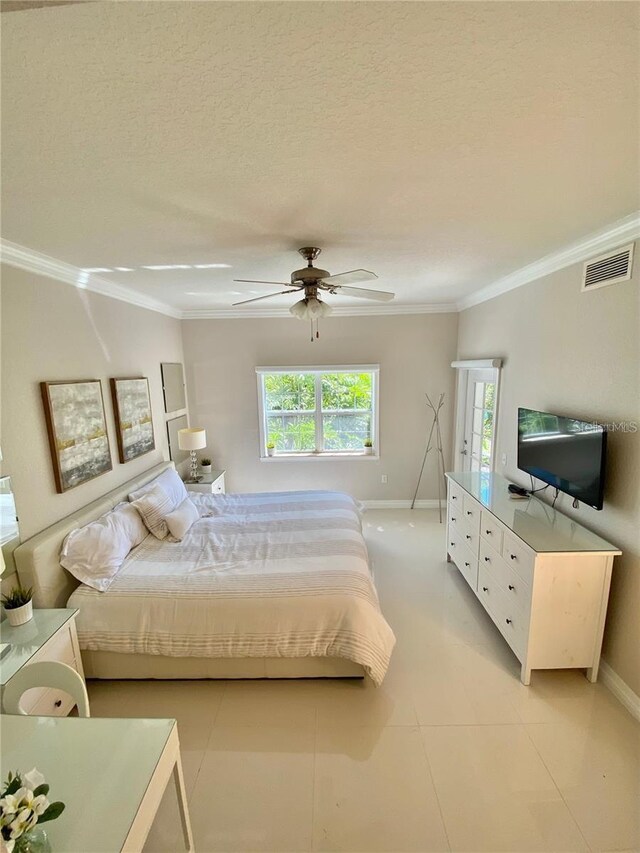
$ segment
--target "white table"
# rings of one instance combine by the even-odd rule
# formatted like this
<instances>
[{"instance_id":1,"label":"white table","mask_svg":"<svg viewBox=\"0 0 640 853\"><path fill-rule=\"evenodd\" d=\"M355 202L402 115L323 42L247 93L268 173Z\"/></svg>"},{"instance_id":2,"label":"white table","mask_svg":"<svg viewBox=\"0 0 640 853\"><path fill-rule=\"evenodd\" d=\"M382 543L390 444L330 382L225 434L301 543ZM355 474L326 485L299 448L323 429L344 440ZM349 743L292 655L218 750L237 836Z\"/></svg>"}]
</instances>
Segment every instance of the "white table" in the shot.
<instances>
[{"instance_id":1,"label":"white table","mask_svg":"<svg viewBox=\"0 0 640 853\"><path fill-rule=\"evenodd\" d=\"M0 778L6 779L9 770L27 772L36 766L51 787L50 800L62 800L67 806L61 816L45 826L53 850L59 853L116 853L139 853L143 847L169 779L173 775L179 803L185 847L189 852L194 850L180 758L176 720L158 719L58 718L2 715L0 719L1 754L0 761Z\"/></svg>"},{"instance_id":2,"label":"white table","mask_svg":"<svg viewBox=\"0 0 640 853\"><path fill-rule=\"evenodd\" d=\"M198 483L193 483L185 482L185 486L188 491L207 494L225 494L225 470L215 470L210 473L202 475Z\"/></svg>"}]
</instances>

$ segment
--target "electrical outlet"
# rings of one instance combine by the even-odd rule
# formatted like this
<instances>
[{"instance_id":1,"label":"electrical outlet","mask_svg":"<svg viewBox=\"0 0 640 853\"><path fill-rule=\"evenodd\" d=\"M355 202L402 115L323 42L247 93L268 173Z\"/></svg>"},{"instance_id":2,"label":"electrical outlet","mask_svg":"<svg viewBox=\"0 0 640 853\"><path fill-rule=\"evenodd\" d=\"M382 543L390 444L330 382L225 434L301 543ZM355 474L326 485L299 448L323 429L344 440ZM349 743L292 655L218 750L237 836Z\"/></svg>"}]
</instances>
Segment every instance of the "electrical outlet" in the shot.
<instances>
[{"instance_id":1,"label":"electrical outlet","mask_svg":"<svg viewBox=\"0 0 640 853\"><path fill-rule=\"evenodd\" d=\"M507 464L507 454L505 453L503 453L501 457L502 466L506 466Z\"/></svg>"},{"instance_id":2,"label":"electrical outlet","mask_svg":"<svg viewBox=\"0 0 640 853\"><path fill-rule=\"evenodd\" d=\"M381 480L382 484L387 484L388 480L388 478L386 474L382 474L381 476Z\"/></svg>"}]
</instances>

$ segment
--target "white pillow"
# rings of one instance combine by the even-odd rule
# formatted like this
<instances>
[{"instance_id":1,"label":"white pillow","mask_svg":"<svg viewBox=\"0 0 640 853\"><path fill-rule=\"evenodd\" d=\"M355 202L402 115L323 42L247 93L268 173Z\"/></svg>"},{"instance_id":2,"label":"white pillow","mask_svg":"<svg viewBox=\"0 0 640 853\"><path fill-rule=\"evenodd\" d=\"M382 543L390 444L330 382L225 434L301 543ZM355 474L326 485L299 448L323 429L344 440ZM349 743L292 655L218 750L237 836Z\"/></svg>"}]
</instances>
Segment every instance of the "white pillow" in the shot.
<instances>
[{"instance_id":1,"label":"white pillow","mask_svg":"<svg viewBox=\"0 0 640 853\"><path fill-rule=\"evenodd\" d=\"M131 504L139 513L148 530L158 539L163 539L167 537L169 531L164 518L174 509L171 498L161 485L155 485Z\"/></svg>"},{"instance_id":2,"label":"white pillow","mask_svg":"<svg viewBox=\"0 0 640 853\"><path fill-rule=\"evenodd\" d=\"M192 500L187 497L177 509L165 516L165 521L168 527L169 532L174 539L181 541L194 522L199 519L199 512Z\"/></svg>"},{"instance_id":3,"label":"white pillow","mask_svg":"<svg viewBox=\"0 0 640 853\"><path fill-rule=\"evenodd\" d=\"M146 538L148 532L136 510L129 503L121 503L112 511L84 527L72 530L64 540L60 554L60 564L81 582L99 591L108 589L129 552Z\"/></svg>"},{"instance_id":4,"label":"white pillow","mask_svg":"<svg viewBox=\"0 0 640 853\"><path fill-rule=\"evenodd\" d=\"M171 507L169 511L177 509L180 505L188 496L187 491L182 480L174 469L168 469L152 481L128 495L129 501L134 502L138 500L156 486L161 486L171 500Z\"/></svg>"}]
</instances>

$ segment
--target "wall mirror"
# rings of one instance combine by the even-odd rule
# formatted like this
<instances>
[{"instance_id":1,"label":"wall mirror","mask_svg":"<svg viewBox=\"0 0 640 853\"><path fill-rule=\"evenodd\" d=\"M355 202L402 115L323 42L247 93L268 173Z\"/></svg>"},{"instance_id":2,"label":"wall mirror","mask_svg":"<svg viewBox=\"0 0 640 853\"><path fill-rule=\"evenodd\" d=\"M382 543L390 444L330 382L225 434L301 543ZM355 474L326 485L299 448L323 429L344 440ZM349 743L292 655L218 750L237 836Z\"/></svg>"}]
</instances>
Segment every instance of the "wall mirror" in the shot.
<instances>
[{"instance_id":1,"label":"wall mirror","mask_svg":"<svg viewBox=\"0 0 640 853\"><path fill-rule=\"evenodd\" d=\"M4 557L5 573L13 571L13 561L12 552L20 542L19 527L14 496L12 489L10 477L3 475L0 479L0 545ZM0 564L0 574L2 568Z\"/></svg>"},{"instance_id":2,"label":"wall mirror","mask_svg":"<svg viewBox=\"0 0 640 853\"><path fill-rule=\"evenodd\" d=\"M167 431L170 457L176 466L183 462L189 458L189 451L181 450L179 446L178 433L180 429L184 429L188 427L188 421L185 415L167 421Z\"/></svg>"},{"instance_id":3,"label":"wall mirror","mask_svg":"<svg viewBox=\"0 0 640 853\"><path fill-rule=\"evenodd\" d=\"M161 363L162 380L165 409L165 413L175 412L186 408L186 400L183 367L182 363Z\"/></svg>"}]
</instances>

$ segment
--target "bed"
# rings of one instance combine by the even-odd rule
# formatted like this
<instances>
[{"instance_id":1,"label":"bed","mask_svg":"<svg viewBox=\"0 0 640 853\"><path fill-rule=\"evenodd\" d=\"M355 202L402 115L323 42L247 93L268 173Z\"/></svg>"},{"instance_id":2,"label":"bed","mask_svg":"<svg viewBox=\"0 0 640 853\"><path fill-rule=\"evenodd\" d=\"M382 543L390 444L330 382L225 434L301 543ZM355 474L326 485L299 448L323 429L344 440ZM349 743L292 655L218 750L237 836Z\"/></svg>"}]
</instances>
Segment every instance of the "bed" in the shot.
<instances>
[{"instance_id":1,"label":"bed","mask_svg":"<svg viewBox=\"0 0 640 853\"><path fill-rule=\"evenodd\" d=\"M159 541L150 535L132 551L107 592L98 592L78 583L59 564L60 545L69 531L106 513L127 495L172 465L166 462L29 540L15 551L21 581L34 586L35 605L78 607L77 628L87 677L105 678L149 678L362 677L366 672L377 685L382 681L396 639L381 613L370 569L357 506L348 495L330 492L295 492L221 496L190 495L202 515L180 542Z\"/></svg>"}]
</instances>

